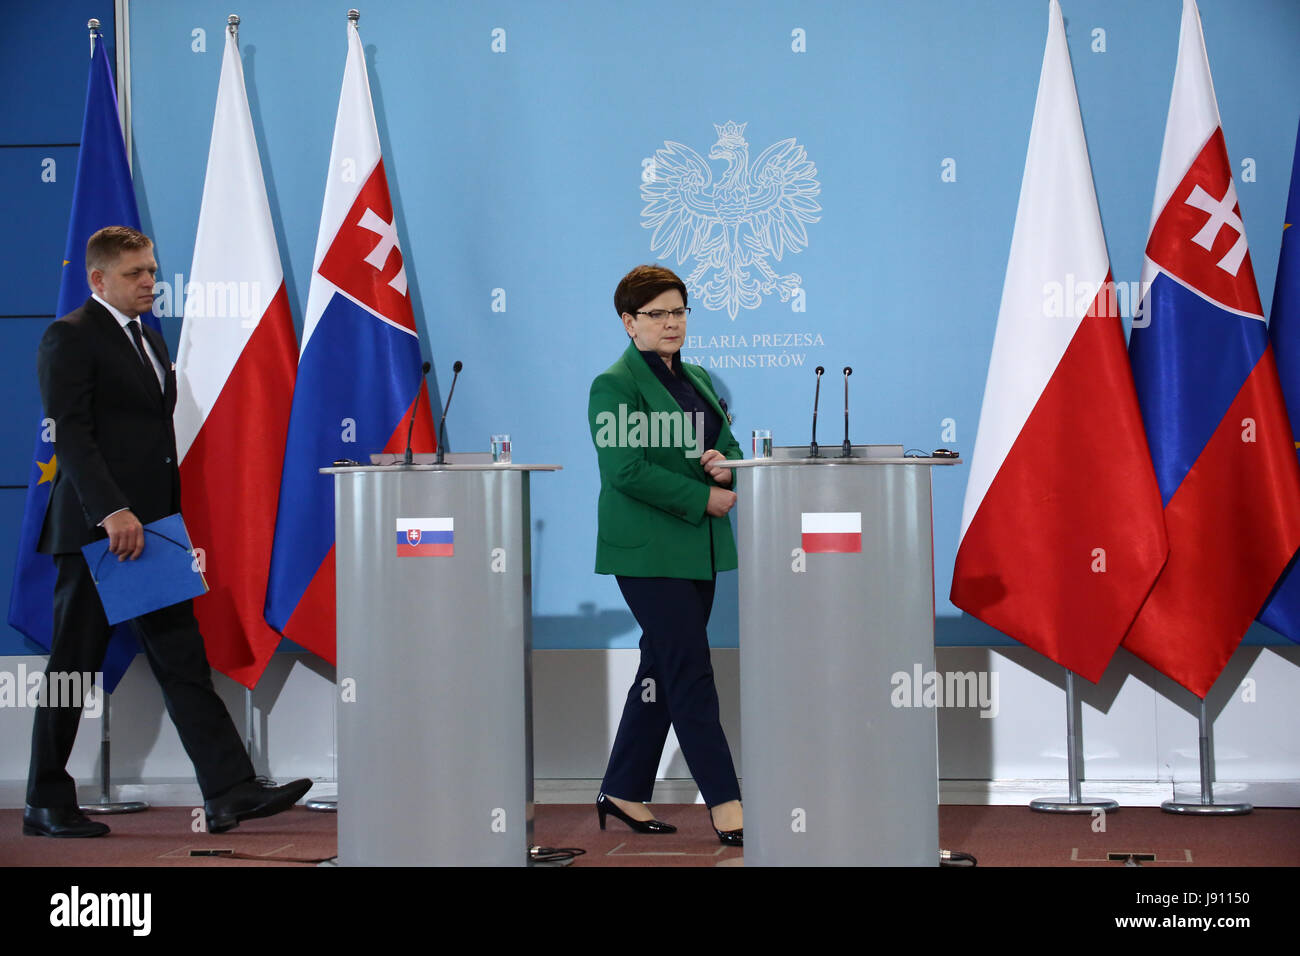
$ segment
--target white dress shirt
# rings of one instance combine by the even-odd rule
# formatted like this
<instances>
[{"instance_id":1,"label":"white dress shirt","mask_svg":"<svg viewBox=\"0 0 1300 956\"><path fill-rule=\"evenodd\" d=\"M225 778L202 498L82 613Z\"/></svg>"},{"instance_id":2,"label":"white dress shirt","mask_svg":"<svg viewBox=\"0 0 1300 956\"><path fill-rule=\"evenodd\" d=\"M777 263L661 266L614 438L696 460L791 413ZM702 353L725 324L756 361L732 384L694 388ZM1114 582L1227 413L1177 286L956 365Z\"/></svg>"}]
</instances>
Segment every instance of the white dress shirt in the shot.
<instances>
[{"instance_id":1,"label":"white dress shirt","mask_svg":"<svg viewBox=\"0 0 1300 956\"><path fill-rule=\"evenodd\" d=\"M138 321L138 317L134 319L129 317L103 299L97 294L91 294L93 298L108 310L118 322L131 345L133 351L136 351L135 341L128 327L131 322ZM158 380L160 390L164 389L165 375L165 370L159 358L154 352L148 337L143 334L143 327L141 322L142 340L145 346L145 350L151 362Z\"/></svg>"},{"instance_id":2,"label":"white dress shirt","mask_svg":"<svg viewBox=\"0 0 1300 956\"><path fill-rule=\"evenodd\" d=\"M129 323L139 320L127 316L97 294L92 293L92 298L106 308L119 324L124 335L128 338L132 351L138 354L134 339L128 327ZM146 353L149 357L158 380L160 391L164 388L165 375L162 364L149 342L148 337L143 335L143 329L141 325L141 333ZM125 508L107 515L98 525L102 527L107 518L131 509Z\"/></svg>"}]
</instances>

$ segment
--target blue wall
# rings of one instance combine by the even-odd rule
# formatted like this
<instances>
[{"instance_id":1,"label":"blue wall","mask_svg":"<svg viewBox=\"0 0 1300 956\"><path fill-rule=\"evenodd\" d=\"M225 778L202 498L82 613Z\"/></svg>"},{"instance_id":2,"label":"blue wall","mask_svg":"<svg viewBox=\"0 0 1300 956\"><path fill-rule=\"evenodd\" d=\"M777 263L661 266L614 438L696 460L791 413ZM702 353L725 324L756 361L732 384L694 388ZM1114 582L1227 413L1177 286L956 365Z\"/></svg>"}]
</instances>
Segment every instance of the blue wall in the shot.
<instances>
[{"instance_id":1,"label":"blue wall","mask_svg":"<svg viewBox=\"0 0 1300 956\"><path fill-rule=\"evenodd\" d=\"M114 9L108 0L71 0L56 5L16 4L5 5L0 78L0 188L0 258L3 280L0 284L0 462L0 606L7 613L17 540L40 410L35 371L36 346L56 307L84 107L90 50L86 22L98 17L107 40L110 61L114 56ZM0 654L31 653L38 649L5 624L0 626Z\"/></svg>"},{"instance_id":2,"label":"blue wall","mask_svg":"<svg viewBox=\"0 0 1300 956\"><path fill-rule=\"evenodd\" d=\"M739 435L770 426L779 444L806 442L814 365L853 365L854 440L972 449L1046 34L1047 2L679 2L654 4L390 0L362 7L361 32L412 295L441 397L454 359L466 362L448 428L453 450L484 449L492 431L513 433L516 460L562 463L566 470L533 481L535 642L538 647L631 646L639 635L611 579L592 575L597 475L585 418L587 385L625 346L611 300L615 283L631 265L654 259L641 217L643 164L670 140L708 156L718 123L743 122L751 155L793 136L816 166L821 220L808 226L808 248L771 266L801 276L805 312L771 294L734 318L693 301L692 337L743 336L746 344L689 349L729 397ZM1177 50L1179 1L1064 0L1068 36L1115 278L1137 281ZM242 10L241 50L295 318L301 326L345 51L345 5L265 0ZM189 270L229 0L132 0L131 9L133 156L144 227L156 238L163 278ZM1200 11L1263 302L1270 299L1300 101L1300 5L1291 0L1204 0ZM5 106L3 137L76 141L85 79L83 12L27 23L29 72L15 65L31 96ZM24 280L2 310L48 312L55 298L70 175L41 197L27 150L0 150L6 198L41 236L7 241L6 270ZM6 405L1 461L5 483L25 481L36 409L31 356L44 318L3 321ZM946 643L1002 643L996 632L960 616L947 600L967 469L936 472L934 507L939 640ZM721 581L713 641L735 645L735 574ZM14 540L22 492L1 492L0 532ZM820 336L821 345L757 345L755 334ZM0 589L7 589L12 554L0 552ZM176 315L162 320L173 345L181 327ZM759 354L787 367L743 367ZM956 442L941 438L943 420L955 420ZM22 649L12 632L0 654ZM956 181L940 177L950 158ZM1240 174L1253 159L1254 182Z\"/></svg>"}]
</instances>

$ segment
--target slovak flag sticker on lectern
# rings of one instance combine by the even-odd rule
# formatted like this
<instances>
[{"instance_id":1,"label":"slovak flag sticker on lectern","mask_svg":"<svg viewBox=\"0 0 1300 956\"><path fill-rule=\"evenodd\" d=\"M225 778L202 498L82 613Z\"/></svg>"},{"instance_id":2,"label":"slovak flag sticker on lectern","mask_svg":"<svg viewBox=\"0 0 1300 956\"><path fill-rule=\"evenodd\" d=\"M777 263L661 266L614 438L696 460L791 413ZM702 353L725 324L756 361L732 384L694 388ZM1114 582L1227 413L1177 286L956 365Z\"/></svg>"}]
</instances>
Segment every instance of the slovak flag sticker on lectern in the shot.
<instances>
[{"instance_id":1,"label":"slovak flag sticker on lectern","mask_svg":"<svg viewBox=\"0 0 1300 956\"><path fill-rule=\"evenodd\" d=\"M801 548L806 553L861 553L861 512L808 513L801 513Z\"/></svg>"},{"instance_id":2,"label":"slovak flag sticker on lectern","mask_svg":"<svg viewBox=\"0 0 1300 956\"><path fill-rule=\"evenodd\" d=\"M398 557L454 556L454 540L453 517L423 518L400 518L396 518L396 552Z\"/></svg>"}]
</instances>

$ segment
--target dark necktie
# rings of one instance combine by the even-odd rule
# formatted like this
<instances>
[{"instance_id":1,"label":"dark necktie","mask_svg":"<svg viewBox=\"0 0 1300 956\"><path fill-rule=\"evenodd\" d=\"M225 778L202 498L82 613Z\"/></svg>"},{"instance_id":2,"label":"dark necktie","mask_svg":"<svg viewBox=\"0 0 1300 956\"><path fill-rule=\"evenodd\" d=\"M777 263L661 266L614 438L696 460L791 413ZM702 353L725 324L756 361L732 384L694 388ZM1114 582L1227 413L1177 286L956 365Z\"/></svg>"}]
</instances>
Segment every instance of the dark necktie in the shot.
<instances>
[{"instance_id":1,"label":"dark necktie","mask_svg":"<svg viewBox=\"0 0 1300 956\"><path fill-rule=\"evenodd\" d=\"M156 385L159 385L156 371L146 352L139 320L131 319L127 326L133 339L141 360L150 380Z\"/></svg>"}]
</instances>

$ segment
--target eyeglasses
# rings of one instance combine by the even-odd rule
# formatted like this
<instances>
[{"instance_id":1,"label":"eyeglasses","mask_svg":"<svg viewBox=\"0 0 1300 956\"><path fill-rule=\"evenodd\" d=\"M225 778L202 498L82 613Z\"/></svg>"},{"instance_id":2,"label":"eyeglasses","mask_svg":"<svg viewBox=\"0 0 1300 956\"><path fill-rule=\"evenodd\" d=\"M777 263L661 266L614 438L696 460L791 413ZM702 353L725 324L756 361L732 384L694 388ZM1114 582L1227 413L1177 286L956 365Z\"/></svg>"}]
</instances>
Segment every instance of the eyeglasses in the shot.
<instances>
[{"instance_id":1,"label":"eyeglasses","mask_svg":"<svg viewBox=\"0 0 1300 956\"><path fill-rule=\"evenodd\" d=\"M691 310L688 306L673 310L667 310L639 311L634 314L647 317L656 323L662 323L670 316L679 321L684 319L690 314Z\"/></svg>"}]
</instances>

